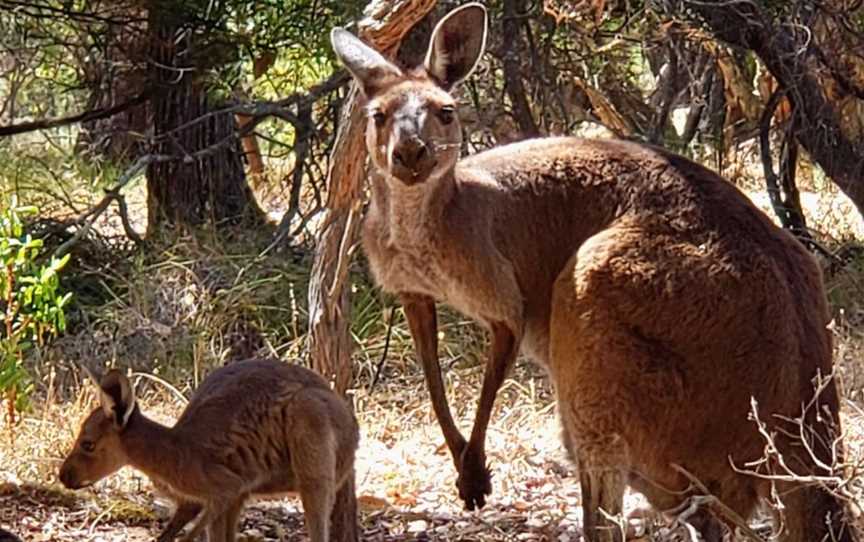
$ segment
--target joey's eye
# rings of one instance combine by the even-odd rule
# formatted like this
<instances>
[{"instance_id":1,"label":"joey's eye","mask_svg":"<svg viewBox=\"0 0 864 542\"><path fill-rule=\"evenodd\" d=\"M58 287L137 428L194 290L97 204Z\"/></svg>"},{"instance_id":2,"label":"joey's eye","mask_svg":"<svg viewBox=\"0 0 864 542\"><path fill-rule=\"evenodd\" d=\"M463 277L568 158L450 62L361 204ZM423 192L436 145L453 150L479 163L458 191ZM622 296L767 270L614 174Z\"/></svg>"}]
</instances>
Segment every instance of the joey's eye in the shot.
<instances>
[{"instance_id":1,"label":"joey's eye","mask_svg":"<svg viewBox=\"0 0 864 542\"><path fill-rule=\"evenodd\" d=\"M91 453L96 450L95 449L96 447L94 442L90 441L84 441L81 443L81 447L85 452L90 453Z\"/></svg>"},{"instance_id":2,"label":"joey's eye","mask_svg":"<svg viewBox=\"0 0 864 542\"><path fill-rule=\"evenodd\" d=\"M379 111L375 111L372 116L376 126L381 128L385 124L386 120L386 116L383 112Z\"/></svg>"},{"instance_id":3,"label":"joey's eye","mask_svg":"<svg viewBox=\"0 0 864 542\"><path fill-rule=\"evenodd\" d=\"M455 108L452 106L442 106L438 112L438 116L442 124L446 125L451 124L455 117Z\"/></svg>"}]
</instances>

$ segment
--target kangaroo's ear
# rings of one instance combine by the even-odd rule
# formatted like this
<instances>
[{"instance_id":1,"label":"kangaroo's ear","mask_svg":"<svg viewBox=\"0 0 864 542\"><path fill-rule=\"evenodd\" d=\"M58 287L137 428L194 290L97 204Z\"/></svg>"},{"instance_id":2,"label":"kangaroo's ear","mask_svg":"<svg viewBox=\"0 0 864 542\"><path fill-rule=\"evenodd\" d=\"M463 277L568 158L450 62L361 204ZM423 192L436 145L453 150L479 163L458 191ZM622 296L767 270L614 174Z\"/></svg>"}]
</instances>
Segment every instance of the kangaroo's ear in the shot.
<instances>
[{"instance_id":1,"label":"kangaroo's ear","mask_svg":"<svg viewBox=\"0 0 864 542\"><path fill-rule=\"evenodd\" d=\"M134 389L126 376L117 369L112 369L105 374L99 382L100 394L100 403L105 415L112 419L116 428L124 429L136 405L136 400Z\"/></svg>"},{"instance_id":2,"label":"kangaroo's ear","mask_svg":"<svg viewBox=\"0 0 864 542\"><path fill-rule=\"evenodd\" d=\"M385 58L377 51L346 30L338 27L332 29L330 36L332 46L338 58L342 62L358 83L366 96L370 97L395 80L403 75L401 70Z\"/></svg>"},{"instance_id":3,"label":"kangaroo's ear","mask_svg":"<svg viewBox=\"0 0 864 542\"><path fill-rule=\"evenodd\" d=\"M484 50L487 31L487 15L485 7L479 3L470 3L450 11L436 26L433 32L425 62L426 71L438 81L441 86L447 90L452 89L455 85L469 76L476 66Z\"/></svg>"}]
</instances>

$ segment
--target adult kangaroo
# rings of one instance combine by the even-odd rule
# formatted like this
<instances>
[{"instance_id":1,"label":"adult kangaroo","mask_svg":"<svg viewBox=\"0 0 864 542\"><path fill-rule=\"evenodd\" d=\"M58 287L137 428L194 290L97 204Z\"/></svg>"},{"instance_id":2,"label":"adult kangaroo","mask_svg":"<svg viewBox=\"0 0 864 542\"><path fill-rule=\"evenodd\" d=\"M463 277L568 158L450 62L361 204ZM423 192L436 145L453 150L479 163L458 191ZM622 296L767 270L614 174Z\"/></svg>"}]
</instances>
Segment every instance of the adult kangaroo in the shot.
<instances>
[{"instance_id":1,"label":"adult kangaroo","mask_svg":"<svg viewBox=\"0 0 864 542\"><path fill-rule=\"evenodd\" d=\"M457 487L468 508L482 507L491 487L483 444L495 396L519 350L548 368L557 393L565 440L580 468L586 536L593 541L619 539L599 511L620 512L625 484L633 485L661 510L673 508L689 496L690 481L676 466L684 468L737 513L747 518L770 485L766 480L739 474L731 467L762 457L764 442L748 417L754 397L762 420L773 429L779 416L794 417L808 404L805 421L812 456L793 439L778 435L776 445L803 474L817 471L817 461L831 462L831 446L839 429L837 392L829 379L815 395L814 380L832 374L829 315L818 266L801 244L776 226L733 186L707 169L661 149L626 141L546 137L503 146L460 160L461 130L451 89L472 71L485 46L486 10L476 2L455 9L436 25L423 66L403 71L347 31L335 28L330 36L335 52L358 82L368 102L367 146L373 167L371 204L363 232L363 245L376 281L385 289L400 296L426 377L435 412L458 470ZM436 301L444 302L486 326L491 336L490 352L473 430L467 444L449 412L437 358ZM786 541L820 541L831 528L838 540L852 540L849 530L842 530L842 504L820 487L798 487L787 499ZM716 522L707 521L706 538L715 539L723 533Z\"/></svg>"}]
</instances>

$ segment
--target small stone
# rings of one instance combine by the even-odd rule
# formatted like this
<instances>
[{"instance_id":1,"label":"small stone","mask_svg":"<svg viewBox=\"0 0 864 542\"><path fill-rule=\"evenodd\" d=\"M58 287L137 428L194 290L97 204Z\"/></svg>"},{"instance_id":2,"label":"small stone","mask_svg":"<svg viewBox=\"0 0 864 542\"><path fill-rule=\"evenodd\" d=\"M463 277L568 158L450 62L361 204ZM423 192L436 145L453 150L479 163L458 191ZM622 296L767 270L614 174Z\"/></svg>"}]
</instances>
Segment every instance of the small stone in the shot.
<instances>
[{"instance_id":1,"label":"small stone","mask_svg":"<svg viewBox=\"0 0 864 542\"><path fill-rule=\"evenodd\" d=\"M425 532L428 528L428 523L424 520L414 520L416 521L411 521L408 525L407 531L411 533L416 533Z\"/></svg>"}]
</instances>

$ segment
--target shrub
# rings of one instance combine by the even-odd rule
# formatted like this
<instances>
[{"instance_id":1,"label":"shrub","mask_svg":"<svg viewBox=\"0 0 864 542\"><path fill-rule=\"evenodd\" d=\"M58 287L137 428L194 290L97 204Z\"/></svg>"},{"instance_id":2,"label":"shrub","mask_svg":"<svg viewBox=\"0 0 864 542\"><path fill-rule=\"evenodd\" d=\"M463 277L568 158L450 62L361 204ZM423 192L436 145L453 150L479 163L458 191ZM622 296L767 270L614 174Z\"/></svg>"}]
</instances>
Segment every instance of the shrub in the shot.
<instances>
[{"instance_id":1,"label":"shrub","mask_svg":"<svg viewBox=\"0 0 864 542\"><path fill-rule=\"evenodd\" d=\"M33 238L26 230L23 218L38 212L34 206L19 206L14 195L4 209L0 210L0 320L0 392L8 400L10 424L14 419L15 410L21 411L26 408L33 385L23 364L24 354L35 345L42 346L46 339L65 329L64 309L71 298L71 293L62 294L58 274L68 261L68 255L59 259L52 257L45 263L45 258L41 256L42 240Z\"/></svg>"}]
</instances>

